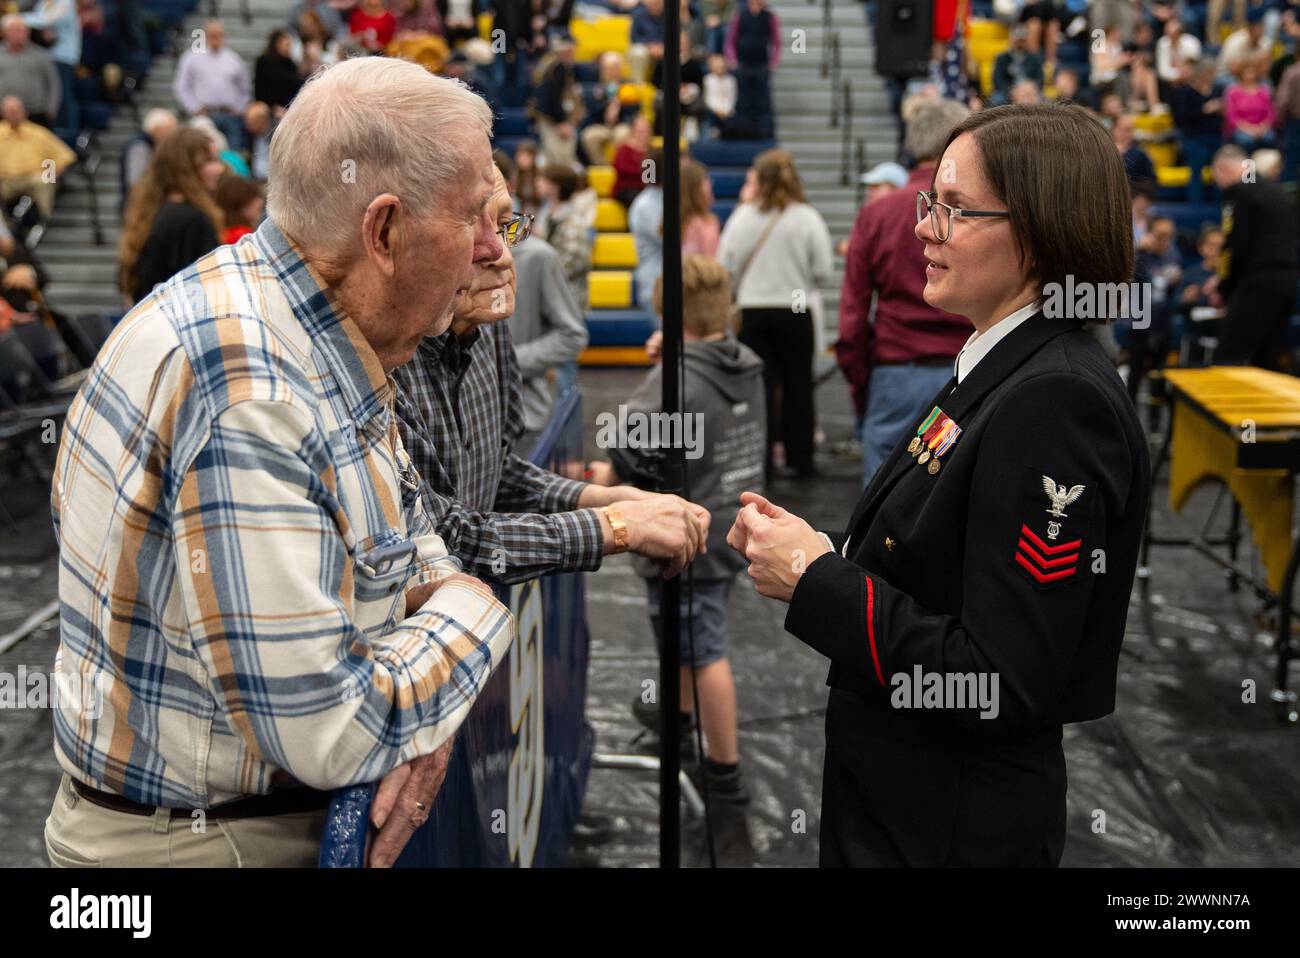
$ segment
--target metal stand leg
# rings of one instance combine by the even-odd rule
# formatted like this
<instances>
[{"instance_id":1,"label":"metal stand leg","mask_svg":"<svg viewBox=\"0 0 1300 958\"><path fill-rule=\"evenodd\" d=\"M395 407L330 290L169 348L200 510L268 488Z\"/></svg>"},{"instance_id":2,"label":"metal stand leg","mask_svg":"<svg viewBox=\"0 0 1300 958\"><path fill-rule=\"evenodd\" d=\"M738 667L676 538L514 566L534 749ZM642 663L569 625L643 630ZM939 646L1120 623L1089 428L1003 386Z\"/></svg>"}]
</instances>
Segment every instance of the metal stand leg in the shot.
<instances>
[{"instance_id":1,"label":"metal stand leg","mask_svg":"<svg viewBox=\"0 0 1300 958\"><path fill-rule=\"evenodd\" d=\"M595 753L592 759L593 767L599 768L652 771L659 772L660 762L658 757L650 756L601 753ZM691 811L698 817L703 817L705 813L705 806L700 796L684 770L679 772L678 779L682 795Z\"/></svg>"},{"instance_id":2,"label":"metal stand leg","mask_svg":"<svg viewBox=\"0 0 1300 958\"><path fill-rule=\"evenodd\" d=\"M1300 538L1293 547L1284 577L1278 604L1278 630L1275 643L1276 664L1275 687L1270 697L1278 706L1279 718L1295 724L1300 717L1297 711L1296 692L1288 690L1288 675L1289 661L1296 656L1291 641L1291 623L1293 591L1300 565Z\"/></svg>"},{"instance_id":3,"label":"metal stand leg","mask_svg":"<svg viewBox=\"0 0 1300 958\"><path fill-rule=\"evenodd\" d=\"M1152 464L1147 508L1140 559L1136 576L1145 597L1148 591L1150 573L1149 562L1149 553L1151 533L1151 519L1156 491L1158 475L1162 466L1168 459L1172 443L1174 409L1171 403L1167 431L1156 459Z\"/></svg>"},{"instance_id":4,"label":"metal stand leg","mask_svg":"<svg viewBox=\"0 0 1300 958\"><path fill-rule=\"evenodd\" d=\"M1235 568L1238 557L1239 545L1241 535L1241 509L1239 503L1233 498L1228 537L1228 549L1230 560ZM1229 569L1226 575L1229 592L1238 592L1238 578L1234 569Z\"/></svg>"}]
</instances>

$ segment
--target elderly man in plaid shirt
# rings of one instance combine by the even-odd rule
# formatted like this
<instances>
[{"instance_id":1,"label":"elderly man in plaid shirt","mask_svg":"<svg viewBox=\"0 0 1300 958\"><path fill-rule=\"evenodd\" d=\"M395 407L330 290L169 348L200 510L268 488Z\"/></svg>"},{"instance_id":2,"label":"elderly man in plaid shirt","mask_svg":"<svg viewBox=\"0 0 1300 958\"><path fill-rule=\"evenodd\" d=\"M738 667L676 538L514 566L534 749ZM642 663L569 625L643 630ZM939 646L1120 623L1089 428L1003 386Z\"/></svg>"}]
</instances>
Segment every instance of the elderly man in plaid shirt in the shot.
<instances>
[{"instance_id":1,"label":"elderly man in plaid shirt","mask_svg":"<svg viewBox=\"0 0 1300 958\"><path fill-rule=\"evenodd\" d=\"M451 328L441 336L425 338L413 359L394 374L399 386L397 409L402 437L423 480L435 529L472 573L512 583L555 571L588 571L598 568L604 555L628 550L658 560L667 577L678 573L707 543L709 512L676 496L646 492L631 486L610 487L574 481L537 467L510 451L524 427L520 372L506 319L515 311L516 276L510 248L527 239L531 217L514 214L505 177L498 171L491 207L507 243L496 261L480 262L471 289L457 300Z\"/></svg>"},{"instance_id":2,"label":"elderly man in plaid shirt","mask_svg":"<svg viewBox=\"0 0 1300 958\"><path fill-rule=\"evenodd\" d=\"M390 864L425 815L441 780L452 735L513 639L514 621L484 583L462 572L425 512L418 478L397 431L391 371L410 359L421 340L448 328L453 299L472 284L476 266L503 255L494 212L489 109L465 87L402 61L365 57L328 69L303 87L277 131L270 155L269 218L255 234L207 255L159 287L124 318L100 354L66 421L51 499L60 549L61 640L55 670L102 693L62 706L55 716L55 751L65 773L45 829L48 856L55 866L313 865L330 789L380 779L370 864Z\"/></svg>"}]
</instances>

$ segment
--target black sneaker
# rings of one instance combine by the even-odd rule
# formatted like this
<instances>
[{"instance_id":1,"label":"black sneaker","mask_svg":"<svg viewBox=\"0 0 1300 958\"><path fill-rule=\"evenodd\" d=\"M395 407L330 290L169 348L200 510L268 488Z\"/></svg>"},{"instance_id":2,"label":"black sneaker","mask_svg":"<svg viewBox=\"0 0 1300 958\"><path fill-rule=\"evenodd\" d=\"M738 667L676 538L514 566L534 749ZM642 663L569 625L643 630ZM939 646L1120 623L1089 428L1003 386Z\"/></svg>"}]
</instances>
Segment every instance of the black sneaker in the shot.
<instances>
[{"instance_id":1,"label":"black sneaker","mask_svg":"<svg viewBox=\"0 0 1300 958\"><path fill-rule=\"evenodd\" d=\"M704 774L707 780L708 800L737 805L749 804L750 798L739 764L734 770L721 773L714 770L710 762L704 764Z\"/></svg>"}]
</instances>

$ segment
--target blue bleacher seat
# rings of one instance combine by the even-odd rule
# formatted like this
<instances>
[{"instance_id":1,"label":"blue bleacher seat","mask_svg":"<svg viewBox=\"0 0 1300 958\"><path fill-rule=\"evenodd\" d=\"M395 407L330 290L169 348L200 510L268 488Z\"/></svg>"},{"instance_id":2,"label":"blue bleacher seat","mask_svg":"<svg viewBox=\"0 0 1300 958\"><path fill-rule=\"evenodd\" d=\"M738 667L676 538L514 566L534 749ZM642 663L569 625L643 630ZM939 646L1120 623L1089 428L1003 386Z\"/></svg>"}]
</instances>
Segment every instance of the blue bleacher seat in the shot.
<instances>
[{"instance_id":1,"label":"blue bleacher seat","mask_svg":"<svg viewBox=\"0 0 1300 958\"><path fill-rule=\"evenodd\" d=\"M718 217L720 223L724 224L734 210L737 204L737 200L728 199L726 200L718 200L714 202L711 208L713 213Z\"/></svg>"},{"instance_id":2,"label":"blue bleacher seat","mask_svg":"<svg viewBox=\"0 0 1300 958\"><path fill-rule=\"evenodd\" d=\"M709 171L714 197L718 199L733 199L738 197L745 180L747 170L744 168L716 168Z\"/></svg>"},{"instance_id":3,"label":"blue bleacher seat","mask_svg":"<svg viewBox=\"0 0 1300 958\"><path fill-rule=\"evenodd\" d=\"M728 140L716 139L697 142L691 146L691 154L695 159L709 167L738 167L747 168L760 153L777 146L774 140Z\"/></svg>"},{"instance_id":4,"label":"blue bleacher seat","mask_svg":"<svg viewBox=\"0 0 1300 958\"><path fill-rule=\"evenodd\" d=\"M589 346L641 346L657 327L654 314L642 309L615 310L611 309L590 310L586 317L589 334Z\"/></svg>"},{"instance_id":5,"label":"blue bleacher seat","mask_svg":"<svg viewBox=\"0 0 1300 958\"><path fill-rule=\"evenodd\" d=\"M502 115L495 120L493 129L496 136L501 137L511 136L516 137L529 137L532 132L532 124L530 118L525 114L521 115L521 111L515 111L505 110Z\"/></svg>"},{"instance_id":6,"label":"blue bleacher seat","mask_svg":"<svg viewBox=\"0 0 1300 958\"><path fill-rule=\"evenodd\" d=\"M1157 203L1152 206L1150 215L1166 216L1172 219L1177 230L1198 234L1203 224L1208 223L1219 224L1221 220L1221 211L1219 206L1207 204L1195 205L1183 203Z\"/></svg>"}]
</instances>

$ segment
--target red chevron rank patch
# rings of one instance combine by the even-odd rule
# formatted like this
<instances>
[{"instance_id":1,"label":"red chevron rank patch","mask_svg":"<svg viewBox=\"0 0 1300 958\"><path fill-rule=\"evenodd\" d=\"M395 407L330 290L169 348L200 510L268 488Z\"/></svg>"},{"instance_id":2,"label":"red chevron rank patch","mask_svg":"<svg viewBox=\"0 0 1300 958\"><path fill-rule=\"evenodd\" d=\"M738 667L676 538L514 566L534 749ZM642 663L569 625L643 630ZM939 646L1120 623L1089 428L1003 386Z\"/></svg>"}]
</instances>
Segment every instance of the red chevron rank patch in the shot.
<instances>
[{"instance_id":1,"label":"red chevron rank patch","mask_svg":"<svg viewBox=\"0 0 1300 958\"><path fill-rule=\"evenodd\" d=\"M1082 540L1078 539L1058 544L1049 544L1036 535L1027 525L1022 523L1015 559L1016 563L1041 585L1053 584L1070 579L1076 575Z\"/></svg>"}]
</instances>

